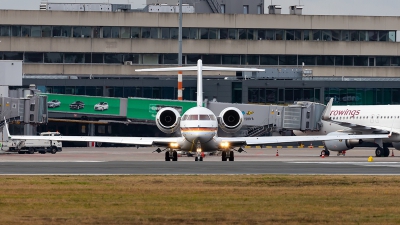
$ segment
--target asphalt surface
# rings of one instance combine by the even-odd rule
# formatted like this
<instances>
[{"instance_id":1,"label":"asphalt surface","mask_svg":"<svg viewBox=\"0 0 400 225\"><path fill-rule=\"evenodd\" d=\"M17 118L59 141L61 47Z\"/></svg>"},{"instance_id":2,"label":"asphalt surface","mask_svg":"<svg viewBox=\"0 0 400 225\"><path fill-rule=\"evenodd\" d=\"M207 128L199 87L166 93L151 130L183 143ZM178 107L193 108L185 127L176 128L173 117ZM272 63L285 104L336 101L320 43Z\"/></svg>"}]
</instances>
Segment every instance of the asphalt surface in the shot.
<instances>
[{"instance_id":1,"label":"asphalt surface","mask_svg":"<svg viewBox=\"0 0 400 225\"><path fill-rule=\"evenodd\" d=\"M151 153L154 149L148 148L64 148L62 152L55 154L16 154L4 153L0 154L0 174L7 175L42 175L46 174L67 175L80 175L155 174L161 175L194 174L332 174L387 175L400 175L400 152L395 149L394 154L399 156L380 158L373 157L373 162L368 162L368 158L375 152L373 148L360 149L348 151L345 156L337 156L333 151L330 157L320 158L320 149L246 149L247 153L235 153L235 162L221 162L221 156L206 156L202 162L195 162L193 157L182 156L178 158L178 162L164 162L164 153ZM279 156L275 156L278 150Z\"/></svg>"}]
</instances>

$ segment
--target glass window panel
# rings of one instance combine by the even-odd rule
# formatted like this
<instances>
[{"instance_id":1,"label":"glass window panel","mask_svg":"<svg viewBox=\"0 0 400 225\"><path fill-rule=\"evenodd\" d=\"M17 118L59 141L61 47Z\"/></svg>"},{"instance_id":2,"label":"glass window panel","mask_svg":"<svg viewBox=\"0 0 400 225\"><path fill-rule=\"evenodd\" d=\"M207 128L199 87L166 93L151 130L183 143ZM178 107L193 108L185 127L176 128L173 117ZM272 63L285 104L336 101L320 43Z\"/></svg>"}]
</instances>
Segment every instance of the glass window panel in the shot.
<instances>
[{"instance_id":1,"label":"glass window panel","mask_svg":"<svg viewBox=\"0 0 400 225\"><path fill-rule=\"evenodd\" d=\"M294 40L294 30L286 30L286 40Z\"/></svg>"},{"instance_id":2,"label":"glass window panel","mask_svg":"<svg viewBox=\"0 0 400 225\"><path fill-rule=\"evenodd\" d=\"M41 37L41 26L31 26L31 37Z\"/></svg>"},{"instance_id":3,"label":"glass window panel","mask_svg":"<svg viewBox=\"0 0 400 225\"><path fill-rule=\"evenodd\" d=\"M391 42L395 42L396 40L396 32L394 31L389 31L389 41Z\"/></svg>"},{"instance_id":4,"label":"glass window panel","mask_svg":"<svg viewBox=\"0 0 400 225\"><path fill-rule=\"evenodd\" d=\"M141 30L141 37L144 38L150 38L150 28L146 27L143 27Z\"/></svg>"},{"instance_id":5,"label":"glass window panel","mask_svg":"<svg viewBox=\"0 0 400 225\"><path fill-rule=\"evenodd\" d=\"M266 30L265 35L265 39L268 40L275 40L275 30Z\"/></svg>"},{"instance_id":6,"label":"glass window panel","mask_svg":"<svg viewBox=\"0 0 400 225\"><path fill-rule=\"evenodd\" d=\"M153 39L158 39L159 37L159 33L158 35L159 28L151 28L150 31L150 38Z\"/></svg>"},{"instance_id":7,"label":"glass window panel","mask_svg":"<svg viewBox=\"0 0 400 225\"><path fill-rule=\"evenodd\" d=\"M338 41L342 40L339 38L341 38L341 34L340 30L333 30L331 31L332 39L331 37L332 41Z\"/></svg>"},{"instance_id":8,"label":"glass window panel","mask_svg":"<svg viewBox=\"0 0 400 225\"><path fill-rule=\"evenodd\" d=\"M22 26L21 29L21 33L22 37L30 37L31 29L31 27L29 26Z\"/></svg>"},{"instance_id":9,"label":"glass window panel","mask_svg":"<svg viewBox=\"0 0 400 225\"><path fill-rule=\"evenodd\" d=\"M101 36L101 28L99 27L93 27L93 38L100 38Z\"/></svg>"},{"instance_id":10,"label":"glass window panel","mask_svg":"<svg viewBox=\"0 0 400 225\"><path fill-rule=\"evenodd\" d=\"M42 37L51 37L52 35L52 27L50 26L43 26L41 27L42 29Z\"/></svg>"},{"instance_id":11,"label":"glass window panel","mask_svg":"<svg viewBox=\"0 0 400 225\"><path fill-rule=\"evenodd\" d=\"M20 37L21 35L21 26L11 26L11 36L16 37Z\"/></svg>"},{"instance_id":12,"label":"glass window panel","mask_svg":"<svg viewBox=\"0 0 400 225\"><path fill-rule=\"evenodd\" d=\"M203 39L208 39L208 34L209 30L205 28L201 28L200 31L200 38Z\"/></svg>"},{"instance_id":13,"label":"glass window panel","mask_svg":"<svg viewBox=\"0 0 400 225\"><path fill-rule=\"evenodd\" d=\"M266 89L265 92L266 99L266 103L276 103L277 101L277 89Z\"/></svg>"},{"instance_id":14,"label":"glass window panel","mask_svg":"<svg viewBox=\"0 0 400 225\"><path fill-rule=\"evenodd\" d=\"M254 36L255 30L251 29L247 29L247 39L250 40L254 40L255 37Z\"/></svg>"},{"instance_id":15,"label":"glass window panel","mask_svg":"<svg viewBox=\"0 0 400 225\"><path fill-rule=\"evenodd\" d=\"M136 97L136 87L124 87L124 88L123 92L124 90L123 96L124 98L135 97Z\"/></svg>"},{"instance_id":16,"label":"glass window panel","mask_svg":"<svg viewBox=\"0 0 400 225\"><path fill-rule=\"evenodd\" d=\"M63 54L61 53L44 53L44 62L47 63L63 63Z\"/></svg>"},{"instance_id":17,"label":"glass window panel","mask_svg":"<svg viewBox=\"0 0 400 225\"><path fill-rule=\"evenodd\" d=\"M314 89L303 89L302 92L302 96L303 96L302 100L305 101L314 101Z\"/></svg>"},{"instance_id":18,"label":"glass window panel","mask_svg":"<svg viewBox=\"0 0 400 225\"><path fill-rule=\"evenodd\" d=\"M264 88L260 88L259 91L259 95L260 93L259 98L259 103L266 103L266 99L265 90Z\"/></svg>"},{"instance_id":19,"label":"glass window panel","mask_svg":"<svg viewBox=\"0 0 400 225\"><path fill-rule=\"evenodd\" d=\"M278 56L276 55L261 55L260 58L260 65L278 65Z\"/></svg>"},{"instance_id":20,"label":"glass window panel","mask_svg":"<svg viewBox=\"0 0 400 225\"><path fill-rule=\"evenodd\" d=\"M238 33L237 29L230 29L228 30L229 34L229 39L234 40L238 39Z\"/></svg>"},{"instance_id":21,"label":"glass window panel","mask_svg":"<svg viewBox=\"0 0 400 225\"><path fill-rule=\"evenodd\" d=\"M228 29L220 29L220 39L228 39L229 35L228 37Z\"/></svg>"},{"instance_id":22,"label":"glass window panel","mask_svg":"<svg viewBox=\"0 0 400 225\"><path fill-rule=\"evenodd\" d=\"M84 54L84 63L92 63L92 57L93 53L88 53Z\"/></svg>"},{"instance_id":23,"label":"glass window panel","mask_svg":"<svg viewBox=\"0 0 400 225\"><path fill-rule=\"evenodd\" d=\"M120 36L120 27L113 27L111 28L112 38L119 38Z\"/></svg>"},{"instance_id":24,"label":"glass window panel","mask_svg":"<svg viewBox=\"0 0 400 225\"><path fill-rule=\"evenodd\" d=\"M168 28L161 28L161 31L162 39L170 39L170 29Z\"/></svg>"},{"instance_id":25,"label":"glass window panel","mask_svg":"<svg viewBox=\"0 0 400 225\"><path fill-rule=\"evenodd\" d=\"M389 41L389 31L379 31L379 41L385 41L383 42Z\"/></svg>"},{"instance_id":26,"label":"glass window panel","mask_svg":"<svg viewBox=\"0 0 400 225\"><path fill-rule=\"evenodd\" d=\"M400 57L391 57L391 66L399 66L400 64Z\"/></svg>"},{"instance_id":27,"label":"glass window panel","mask_svg":"<svg viewBox=\"0 0 400 225\"><path fill-rule=\"evenodd\" d=\"M99 53L93 53L91 57L92 59L92 63L104 63L103 58L103 54ZM87 61L86 63L88 63Z\"/></svg>"},{"instance_id":28,"label":"glass window panel","mask_svg":"<svg viewBox=\"0 0 400 225\"><path fill-rule=\"evenodd\" d=\"M121 38L130 38L131 34L130 27L121 27Z\"/></svg>"},{"instance_id":29,"label":"glass window panel","mask_svg":"<svg viewBox=\"0 0 400 225\"><path fill-rule=\"evenodd\" d=\"M238 33L239 37L240 40L244 40L247 39L247 33L246 29L238 29Z\"/></svg>"},{"instance_id":30,"label":"glass window panel","mask_svg":"<svg viewBox=\"0 0 400 225\"><path fill-rule=\"evenodd\" d=\"M266 30L257 30L258 40L265 40L266 38Z\"/></svg>"},{"instance_id":31,"label":"glass window panel","mask_svg":"<svg viewBox=\"0 0 400 225\"><path fill-rule=\"evenodd\" d=\"M178 54L164 54L164 64L178 64Z\"/></svg>"},{"instance_id":32,"label":"glass window panel","mask_svg":"<svg viewBox=\"0 0 400 225\"><path fill-rule=\"evenodd\" d=\"M368 31L359 31L359 38L360 36L359 40L362 41L368 41Z\"/></svg>"},{"instance_id":33,"label":"glass window panel","mask_svg":"<svg viewBox=\"0 0 400 225\"><path fill-rule=\"evenodd\" d=\"M80 27L73 27L73 37L76 38L81 38L82 28Z\"/></svg>"},{"instance_id":34,"label":"glass window panel","mask_svg":"<svg viewBox=\"0 0 400 225\"><path fill-rule=\"evenodd\" d=\"M322 40L321 39L322 32L319 30L313 30L312 32L313 36L313 40L316 41Z\"/></svg>"},{"instance_id":35,"label":"glass window panel","mask_svg":"<svg viewBox=\"0 0 400 225\"><path fill-rule=\"evenodd\" d=\"M283 40L283 32L285 31L281 30L276 30L275 32L275 36L274 40Z\"/></svg>"},{"instance_id":36,"label":"glass window panel","mask_svg":"<svg viewBox=\"0 0 400 225\"><path fill-rule=\"evenodd\" d=\"M247 65L259 65L259 55L247 55L246 59L247 58L246 66Z\"/></svg>"},{"instance_id":37,"label":"glass window panel","mask_svg":"<svg viewBox=\"0 0 400 225\"><path fill-rule=\"evenodd\" d=\"M188 38L193 39L199 39L198 34L198 28L190 28L190 37Z\"/></svg>"},{"instance_id":38,"label":"glass window panel","mask_svg":"<svg viewBox=\"0 0 400 225\"><path fill-rule=\"evenodd\" d=\"M259 88L248 88L248 102L251 103L258 103L259 101Z\"/></svg>"},{"instance_id":39,"label":"glass window panel","mask_svg":"<svg viewBox=\"0 0 400 225\"><path fill-rule=\"evenodd\" d=\"M342 65L347 66L353 66L353 56L344 56L344 64Z\"/></svg>"},{"instance_id":40,"label":"glass window panel","mask_svg":"<svg viewBox=\"0 0 400 225\"><path fill-rule=\"evenodd\" d=\"M297 65L297 56L295 55L280 55L279 58L279 65Z\"/></svg>"},{"instance_id":41,"label":"glass window panel","mask_svg":"<svg viewBox=\"0 0 400 225\"><path fill-rule=\"evenodd\" d=\"M304 30L303 33L303 40L305 41L312 40L312 32L309 30Z\"/></svg>"},{"instance_id":42,"label":"glass window panel","mask_svg":"<svg viewBox=\"0 0 400 225\"><path fill-rule=\"evenodd\" d=\"M361 40L359 38L359 31L349 31L350 39L352 41L357 41Z\"/></svg>"},{"instance_id":43,"label":"glass window panel","mask_svg":"<svg viewBox=\"0 0 400 225\"><path fill-rule=\"evenodd\" d=\"M174 93L174 88L172 87L163 87L161 88L162 93L160 94L162 94L161 98L164 99L175 99L174 95L175 91Z\"/></svg>"},{"instance_id":44,"label":"glass window panel","mask_svg":"<svg viewBox=\"0 0 400 225\"><path fill-rule=\"evenodd\" d=\"M124 62L129 61L130 61L134 64L139 64L139 59L140 55L138 54L124 54L123 59L124 57Z\"/></svg>"},{"instance_id":45,"label":"glass window panel","mask_svg":"<svg viewBox=\"0 0 400 225\"><path fill-rule=\"evenodd\" d=\"M368 66L368 57L364 56L355 56L354 59L354 66Z\"/></svg>"},{"instance_id":46,"label":"glass window panel","mask_svg":"<svg viewBox=\"0 0 400 225\"><path fill-rule=\"evenodd\" d=\"M179 29L177 28L170 28L170 35L171 39L178 39L179 37Z\"/></svg>"},{"instance_id":47,"label":"glass window panel","mask_svg":"<svg viewBox=\"0 0 400 225\"><path fill-rule=\"evenodd\" d=\"M390 66L390 57L382 56L380 57L376 57L376 66Z\"/></svg>"},{"instance_id":48,"label":"glass window panel","mask_svg":"<svg viewBox=\"0 0 400 225\"><path fill-rule=\"evenodd\" d=\"M140 34L141 32L139 27L132 27L131 30L131 37L134 38L140 38Z\"/></svg>"},{"instance_id":49,"label":"glass window panel","mask_svg":"<svg viewBox=\"0 0 400 225\"><path fill-rule=\"evenodd\" d=\"M325 41L332 41L332 31L328 30L322 30L322 40Z\"/></svg>"},{"instance_id":50,"label":"glass window panel","mask_svg":"<svg viewBox=\"0 0 400 225\"><path fill-rule=\"evenodd\" d=\"M24 58L24 62L31 63L43 63L43 53L32 53L26 52Z\"/></svg>"},{"instance_id":51,"label":"glass window panel","mask_svg":"<svg viewBox=\"0 0 400 225\"><path fill-rule=\"evenodd\" d=\"M186 56L187 62L187 64L197 64L198 59L201 59L201 55L195 54L190 54Z\"/></svg>"},{"instance_id":52,"label":"glass window panel","mask_svg":"<svg viewBox=\"0 0 400 225\"><path fill-rule=\"evenodd\" d=\"M91 38L91 35L92 31L91 27L81 27L81 33L82 31L81 35L85 38Z\"/></svg>"},{"instance_id":53,"label":"glass window panel","mask_svg":"<svg viewBox=\"0 0 400 225\"><path fill-rule=\"evenodd\" d=\"M161 97L161 91L159 87L153 87L152 93L153 91L152 96L152 98L160 99Z\"/></svg>"},{"instance_id":54,"label":"glass window panel","mask_svg":"<svg viewBox=\"0 0 400 225\"><path fill-rule=\"evenodd\" d=\"M62 27L60 26L54 26L53 29L53 35L51 36L55 37L59 37L63 35L61 35L62 33Z\"/></svg>"},{"instance_id":55,"label":"glass window panel","mask_svg":"<svg viewBox=\"0 0 400 225\"><path fill-rule=\"evenodd\" d=\"M182 39L189 39L190 37L190 28L182 28Z\"/></svg>"},{"instance_id":56,"label":"glass window panel","mask_svg":"<svg viewBox=\"0 0 400 225\"><path fill-rule=\"evenodd\" d=\"M378 31L368 31L368 41L378 41Z\"/></svg>"},{"instance_id":57,"label":"glass window panel","mask_svg":"<svg viewBox=\"0 0 400 225\"><path fill-rule=\"evenodd\" d=\"M85 87L83 86L78 86L76 87L75 88L75 94L78 95L85 95L86 94L85 91Z\"/></svg>"},{"instance_id":58,"label":"glass window panel","mask_svg":"<svg viewBox=\"0 0 400 225\"><path fill-rule=\"evenodd\" d=\"M64 56L64 62L67 63L85 63L85 58L83 53L65 53Z\"/></svg>"},{"instance_id":59,"label":"glass window panel","mask_svg":"<svg viewBox=\"0 0 400 225\"><path fill-rule=\"evenodd\" d=\"M210 28L209 31L209 39L217 39L217 29L213 28Z\"/></svg>"},{"instance_id":60,"label":"glass window panel","mask_svg":"<svg viewBox=\"0 0 400 225\"><path fill-rule=\"evenodd\" d=\"M239 65L240 63L240 55L222 55L222 64L235 65Z\"/></svg>"},{"instance_id":61,"label":"glass window panel","mask_svg":"<svg viewBox=\"0 0 400 225\"><path fill-rule=\"evenodd\" d=\"M349 31L345 30L341 31L341 40L344 41L350 41L350 36Z\"/></svg>"},{"instance_id":62,"label":"glass window panel","mask_svg":"<svg viewBox=\"0 0 400 225\"><path fill-rule=\"evenodd\" d=\"M101 33L103 33L102 37L105 38L111 38L111 27L104 27L102 28L103 32Z\"/></svg>"},{"instance_id":63,"label":"glass window panel","mask_svg":"<svg viewBox=\"0 0 400 225\"><path fill-rule=\"evenodd\" d=\"M335 56L335 65L342 66L343 64L343 56Z\"/></svg>"},{"instance_id":64,"label":"glass window panel","mask_svg":"<svg viewBox=\"0 0 400 225\"><path fill-rule=\"evenodd\" d=\"M302 90L300 89L296 89L298 88L294 89L293 88L293 93L294 101L301 101L303 98L302 94Z\"/></svg>"},{"instance_id":65,"label":"glass window panel","mask_svg":"<svg viewBox=\"0 0 400 225\"><path fill-rule=\"evenodd\" d=\"M303 62L305 66L312 65L316 65L315 58L316 60L316 56L300 55L298 57L298 65L302 65Z\"/></svg>"},{"instance_id":66,"label":"glass window panel","mask_svg":"<svg viewBox=\"0 0 400 225\"><path fill-rule=\"evenodd\" d=\"M392 95L391 93L392 98L392 102L389 104L400 104L400 89L398 88L393 88L391 89Z\"/></svg>"},{"instance_id":67,"label":"glass window panel","mask_svg":"<svg viewBox=\"0 0 400 225\"><path fill-rule=\"evenodd\" d=\"M334 65L334 56L317 56L317 65Z\"/></svg>"},{"instance_id":68,"label":"glass window panel","mask_svg":"<svg viewBox=\"0 0 400 225\"><path fill-rule=\"evenodd\" d=\"M104 62L107 64L123 64L123 54L104 54Z\"/></svg>"},{"instance_id":69,"label":"glass window panel","mask_svg":"<svg viewBox=\"0 0 400 225\"><path fill-rule=\"evenodd\" d=\"M301 40L302 31L298 30L295 30L294 32L295 38L294 36L294 40Z\"/></svg>"},{"instance_id":70,"label":"glass window panel","mask_svg":"<svg viewBox=\"0 0 400 225\"><path fill-rule=\"evenodd\" d=\"M4 55L4 60L23 60L23 53L13 52L5 52Z\"/></svg>"},{"instance_id":71,"label":"glass window panel","mask_svg":"<svg viewBox=\"0 0 400 225\"><path fill-rule=\"evenodd\" d=\"M292 103L294 100L294 93L293 89L289 88L287 89L285 89L285 102L290 103Z\"/></svg>"},{"instance_id":72,"label":"glass window panel","mask_svg":"<svg viewBox=\"0 0 400 225\"><path fill-rule=\"evenodd\" d=\"M62 26L64 27L60 27L62 28L62 32L61 36L66 37L71 37L72 35L72 27L66 26Z\"/></svg>"},{"instance_id":73,"label":"glass window panel","mask_svg":"<svg viewBox=\"0 0 400 225\"><path fill-rule=\"evenodd\" d=\"M10 26L0 26L0 36L10 36Z\"/></svg>"},{"instance_id":74,"label":"glass window panel","mask_svg":"<svg viewBox=\"0 0 400 225\"><path fill-rule=\"evenodd\" d=\"M221 64L221 55L203 55L203 63L206 64Z\"/></svg>"}]
</instances>

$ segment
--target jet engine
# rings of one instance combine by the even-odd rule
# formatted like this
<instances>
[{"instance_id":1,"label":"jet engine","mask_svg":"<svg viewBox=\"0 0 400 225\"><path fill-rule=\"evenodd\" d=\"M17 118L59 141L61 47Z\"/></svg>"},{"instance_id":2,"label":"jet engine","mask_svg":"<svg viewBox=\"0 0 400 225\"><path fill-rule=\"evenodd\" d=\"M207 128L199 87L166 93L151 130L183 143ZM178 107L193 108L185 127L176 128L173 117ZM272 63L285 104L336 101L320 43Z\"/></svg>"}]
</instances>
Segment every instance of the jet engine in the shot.
<instances>
[{"instance_id":1,"label":"jet engine","mask_svg":"<svg viewBox=\"0 0 400 225\"><path fill-rule=\"evenodd\" d=\"M325 141L325 146L328 150L337 151L342 151L351 149L360 144L363 142L361 139L350 139L346 140L342 139L344 140L335 140ZM326 135L336 135L343 136L347 135L347 134L339 132L333 132Z\"/></svg>"},{"instance_id":2,"label":"jet engine","mask_svg":"<svg viewBox=\"0 0 400 225\"><path fill-rule=\"evenodd\" d=\"M166 107L159 110L156 116L156 124L157 126L162 132L167 133L172 133L176 131L179 127L180 120L180 116L179 112L175 109L170 107Z\"/></svg>"},{"instance_id":3,"label":"jet engine","mask_svg":"<svg viewBox=\"0 0 400 225\"><path fill-rule=\"evenodd\" d=\"M400 150L400 142L392 142L393 147L397 150Z\"/></svg>"},{"instance_id":4,"label":"jet engine","mask_svg":"<svg viewBox=\"0 0 400 225\"><path fill-rule=\"evenodd\" d=\"M241 111L238 109L234 107L230 107L226 108L220 113L219 118L219 125L223 131L227 132L228 133L234 133L240 130L242 126L243 119L243 115Z\"/></svg>"}]
</instances>

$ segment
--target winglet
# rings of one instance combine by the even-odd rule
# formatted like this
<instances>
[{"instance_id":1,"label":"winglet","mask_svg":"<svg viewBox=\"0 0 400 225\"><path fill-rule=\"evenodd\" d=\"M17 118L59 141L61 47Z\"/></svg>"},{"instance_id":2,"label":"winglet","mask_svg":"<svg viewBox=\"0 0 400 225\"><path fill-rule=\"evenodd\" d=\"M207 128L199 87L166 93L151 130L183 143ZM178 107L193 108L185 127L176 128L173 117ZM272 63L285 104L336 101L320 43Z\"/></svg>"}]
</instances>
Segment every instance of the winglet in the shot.
<instances>
[{"instance_id":1,"label":"winglet","mask_svg":"<svg viewBox=\"0 0 400 225\"><path fill-rule=\"evenodd\" d=\"M324 113L322 117L323 120L329 120L330 118L331 109L333 102L333 98L331 98L326 106Z\"/></svg>"},{"instance_id":2,"label":"winglet","mask_svg":"<svg viewBox=\"0 0 400 225\"><path fill-rule=\"evenodd\" d=\"M4 116L4 121L7 133L9 139L10 137L11 139L11 137L8 127L7 121L5 117Z\"/></svg>"}]
</instances>

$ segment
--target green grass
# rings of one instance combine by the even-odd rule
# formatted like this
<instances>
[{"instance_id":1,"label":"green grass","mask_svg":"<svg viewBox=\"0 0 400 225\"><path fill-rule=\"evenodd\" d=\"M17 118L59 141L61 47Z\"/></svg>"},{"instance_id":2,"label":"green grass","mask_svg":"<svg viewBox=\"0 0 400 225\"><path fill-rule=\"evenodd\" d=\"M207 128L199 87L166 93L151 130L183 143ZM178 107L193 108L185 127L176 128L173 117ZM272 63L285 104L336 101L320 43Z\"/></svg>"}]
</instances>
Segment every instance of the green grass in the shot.
<instances>
[{"instance_id":1,"label":"green grass","mask_svg":"<svg viewBox=\"0 0 400 225\"><path fill-rule=\"evenodd\" d=\"M400 224L400 177L388 176L300 176L278 175L232 175L228 176L0 176L0 224Z\"/></svg>"}]
</instances>

